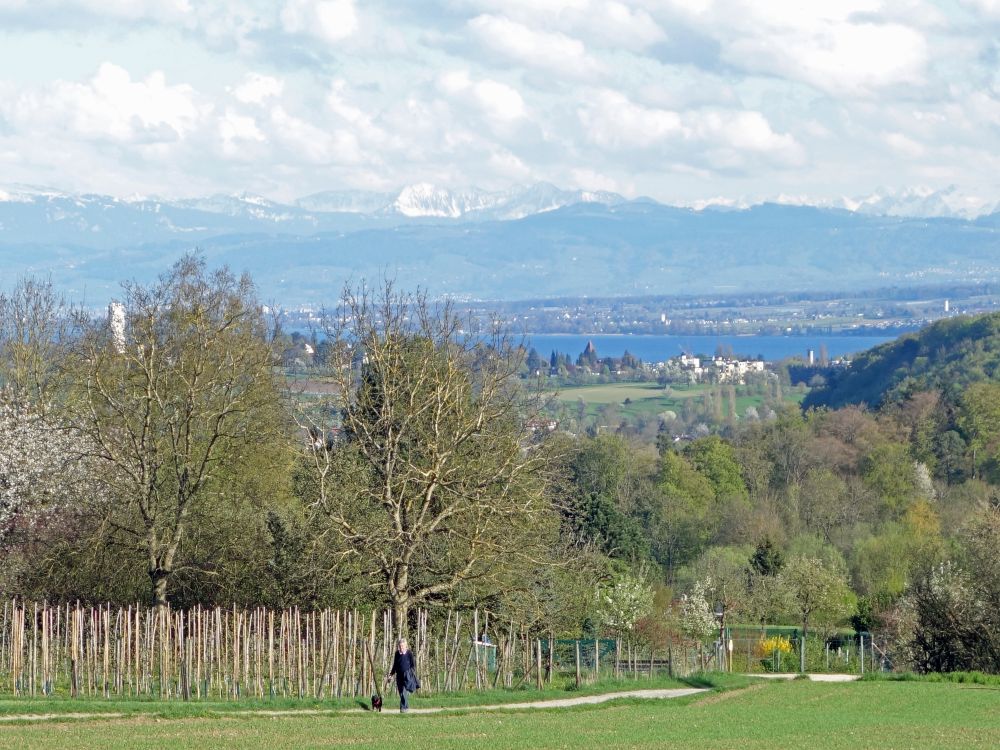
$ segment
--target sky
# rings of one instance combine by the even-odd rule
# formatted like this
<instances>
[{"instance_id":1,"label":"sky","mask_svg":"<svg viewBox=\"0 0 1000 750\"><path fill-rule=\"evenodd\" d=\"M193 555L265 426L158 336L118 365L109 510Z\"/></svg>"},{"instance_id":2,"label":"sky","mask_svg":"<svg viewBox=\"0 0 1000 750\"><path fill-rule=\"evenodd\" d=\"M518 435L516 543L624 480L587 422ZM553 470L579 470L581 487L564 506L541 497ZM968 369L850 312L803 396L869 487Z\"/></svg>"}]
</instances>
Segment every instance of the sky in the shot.
<instances>
[{"instance_id":1,"label":"sky","mask_svg":"<svg viewBox=\"0 0 1000 750\"><path fill-rule=\"evenodd\" d=\"M501 189L539 181L692 205L709 200L826 200L876 191L946 190L969 205L1000 202L1000 0L839 0L830 3L795 0L273 0L0 0L0 184L44 185L75 192L179 197L246 191L285 201L323 190L393 190L418 181L453 188Z\"/></svg>"}]
</instances>

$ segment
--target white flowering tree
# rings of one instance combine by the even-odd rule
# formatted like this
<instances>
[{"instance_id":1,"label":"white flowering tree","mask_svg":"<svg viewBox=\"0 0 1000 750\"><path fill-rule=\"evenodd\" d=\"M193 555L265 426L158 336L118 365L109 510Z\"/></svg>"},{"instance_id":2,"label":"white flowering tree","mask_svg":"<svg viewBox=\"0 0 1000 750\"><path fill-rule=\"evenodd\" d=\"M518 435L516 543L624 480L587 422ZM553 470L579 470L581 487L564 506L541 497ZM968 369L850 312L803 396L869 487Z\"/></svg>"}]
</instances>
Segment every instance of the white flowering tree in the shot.
<instances>
[{"instance_id":1,"label":"white flowering tree","mask_svg":"<svg viewBox=\"0 0 1000 750\"><path fill-rule=\"evenodd\" d=\"M712 588L712 581L710 577L695 582L690 593L681 597L679 623L681 631L686 637L699 642L703 641L714 633L717 627L716 620L712 606L709 600L709 593Z\"/></svg>"},{"instance_id":2,"label":"white flowering tree","mask_svg":"<svg viewBox=\"0 0 1000 750\"><path fill-rule=\"evenodd\" d=\"M12 532L17 528L25 529L57 514L83 495L92 498L97 494L96 482L86 459L82 458L78 439L45 416L38 409L15 397L10 390L0 390L0 548L6 548Z\"/></svg>"},{"instance_id":3,"label":"white flowering tree","mask_svg":"<svg viewBox=\"0 0 1000 750\"><path fill-rule=\"evenodd\" d=\"M654 595L652 588L641 574L623 573L602 591L600 599L601 606L600 611L603 624L620 636L629 635L633 632L638 621L652 612Z\"/></svg>"},{"instance_id":4,"label":"white flowering tree","mask_svg":"<svg viewBox=\"0 0 1000 750\"><path fill-rule=\"evenodd\" d=\"M635 641L635 629L638 621L652 612L654 597L653 591L642 572L638 574L626 572L616 577L614 581L602 590L600 597L600 614L603 625L614 632L620 644L623 639L627 648L626 658L634 669L635 665L633 659L633 648Z\"/></svg>"},{"instance_id":5,"label":"white flowering tree","mask_svg":"<svg viewBox=\"0 0 1000 750\"><path fill-rule=\"evenodd\" d=\"M688 641L696 642L701 661L701 668L705 669L705 661L703 647L704 642L716 632L717 624L710 600L710 593L713 587L713 582L710 576L695 582L690 593L681 596L678 620L679 629ZM687 662L687 647L685 646L685 662Z\"/></svg>"}]
</instances>

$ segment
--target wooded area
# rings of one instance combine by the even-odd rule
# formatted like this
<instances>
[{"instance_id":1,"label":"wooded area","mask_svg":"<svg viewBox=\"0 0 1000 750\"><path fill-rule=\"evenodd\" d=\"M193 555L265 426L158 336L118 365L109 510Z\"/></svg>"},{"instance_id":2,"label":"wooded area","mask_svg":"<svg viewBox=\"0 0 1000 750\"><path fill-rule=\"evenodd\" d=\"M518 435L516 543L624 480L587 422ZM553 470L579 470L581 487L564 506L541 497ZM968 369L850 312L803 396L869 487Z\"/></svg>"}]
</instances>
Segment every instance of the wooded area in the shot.
<instances>
[{"instance_id":1,"label":"wooded area","mask_svg":"<svg viewBox=\"0 0 1000 750\"><path fill-rule=\"evenodd\" d=\"M899 668L1000 670L1000 382L995 381L996 336L966 340L998 325L994 316L937 327L898 345L914 354L908 379L892 346L861 358L828 393L852 383L888 382L865 369L895 362L894 384L864 406L779 409L767 418L725 425L712 435L675 441L665 429L653 440L630 434L574 434L539 418L546 404L526 365L526 349L500 327L477 329L448 306L392 286L348 288L314 340L327 354L306 375L324 388L307 393L284 365L291 340L264 311L251 281L189 255L149 287L127 283L107 316L88 314L61 299L47 282L29 279L0 301L0 594L15 599L20 625L10 629L8 669L40 690L47 672L63 670L74 643L90 642L88 689L151 690L152 663L167 653L170 690L204 690L192 673L210 671L211 690L271 691L279 676L284 689L312 695L363 679L322 665L346 644L343 628L351 628L355 664L362 641L383 650L387 632L428 639L454 639L460 612L467 643L478 633L477 610L513 628L525 650L533 639L614 639L625 652L653 654L681 642L707 647L730 627L759 628L781 622L830 642L848 629L874 635L886 663ZM297 665L299 643L312 643L302 666L264 673L265 654L283 653ZM959 387L944 387L935 363L966 374Z\"/></svg>"}]
</instances>

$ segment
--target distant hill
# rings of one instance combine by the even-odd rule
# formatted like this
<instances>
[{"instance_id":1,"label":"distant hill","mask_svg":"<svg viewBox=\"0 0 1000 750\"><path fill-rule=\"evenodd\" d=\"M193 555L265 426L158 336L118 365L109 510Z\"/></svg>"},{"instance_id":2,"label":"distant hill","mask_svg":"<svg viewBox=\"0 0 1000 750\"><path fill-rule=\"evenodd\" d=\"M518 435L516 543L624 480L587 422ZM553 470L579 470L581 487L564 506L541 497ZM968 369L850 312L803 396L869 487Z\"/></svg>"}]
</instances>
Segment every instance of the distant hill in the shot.
<instances>
[{"instance_id":1,"label":"distant hill","mask_svg":"<svg viewBox=\"0 0 1000 750\"><path fill-rule=\"evenodd\" d=\"M100 305L114 295L123 276L147 282L184 252L198 247L213 264L222 262L253 274L264 298L286 305L329 303L346 279L373 278L388 274L437 295L496 300L586 296L717 294L993 282L1000 276L1000 214L968 219L882 216L829 208L766 204L740 209L670 207L647 199L627 201L614 194L565 191L544 184L502 193L450 192L419 184L394 194L319 193L290 206L247 195L177 201L81 196L34 190L0 192L0 289L25 274L47 274L72 297Z\"/></svg>"},{"instance_id":2,"label":"distant hill","mask_svg":"<svg viewBox=\"0 0 1000 750\"><path fill-rule=\"evenodd\" d=\"M813 389L803 402L803 407L826 406L837 408L850 404L865 404L875 407L899 397L912 390L940 389L954 397L968 384L983 380L1000 380L1000 312L973 317L958 317L941 320L915 333L905 335L896 340L871 349L857 356L848 368L833 375L826 387Z\"/></svg>"}]
</instances>

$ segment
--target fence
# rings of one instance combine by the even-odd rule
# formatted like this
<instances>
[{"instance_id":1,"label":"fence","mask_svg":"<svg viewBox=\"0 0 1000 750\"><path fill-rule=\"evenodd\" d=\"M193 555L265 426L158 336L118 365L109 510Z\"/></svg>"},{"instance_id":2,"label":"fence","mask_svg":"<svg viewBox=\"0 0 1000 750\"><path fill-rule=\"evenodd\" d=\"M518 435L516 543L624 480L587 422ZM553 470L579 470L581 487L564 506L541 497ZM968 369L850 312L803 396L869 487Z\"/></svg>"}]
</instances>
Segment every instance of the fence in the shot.
<instances>
[{"instance_id":1,"label":"fence","mask_svg":"<svg viewBox=\"0 0 1000 750\"><path fill-rule=\"evenodd\" d=\"M44 604L14 601L5 602L0 620L0 685L17 695L128 696L235 699L243 697L294 697L318 699L368 694L391 666L396 636L389 613L330 610L303 612L299 610L196 608L183 611ZM460 689L468 684L483 687L487 670L479 667L478 653L469 646L479 628L479 614L448 613L439 631L432 635L427 611L419 611L409 638L424 675L424 690ZM501 639L502 663L493 662L494 672L506 684L513 684L522 652L528 649L528 634L510 625Z\"/></svg>"},{"instance_id":2,"label":"fence","mask_svg":"<svg viewBox=\"0 0 1000 750\"><path fill-rule=\"evenodd\" d=\"M856 634L838 633L831 635L810 632L804 640L797 629L772 629L728 627L721 643L717 639L710 649L710 666L745 673L799 672L803 662L801 650L805 644L805 671L813 673L840 673L863 674L869 671L888 671L891 667L890 659L869 633Z\"/></svg>"},{"instance_id":3,"label":"fence","mask_svg":"<svg viewBox=\"0 0 1000 750\"><path fill-rule=\"evenodd\" d=\"M390 613L327 609L318 611L194 607L187 610L49 604L14 600L5 602L0 620L0 690L31 696L67 695L73 697L150 697L168 699L313 698L346 697L370 694L391 666L396 637ZM555 660L552 638L541 639L519 623L497 620L485 612L436 612L433 620L427 610L418 611L408 637L422 675L422 692L518 687L528 681L540 687L565 665ZM604 640L604 653L582 652L580 666L575 666L578 681L601 674L622 673L622 653Z\"/></svg>"}]
</instances>

